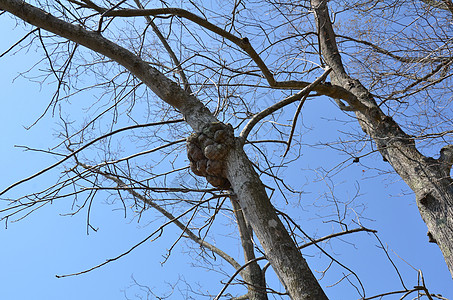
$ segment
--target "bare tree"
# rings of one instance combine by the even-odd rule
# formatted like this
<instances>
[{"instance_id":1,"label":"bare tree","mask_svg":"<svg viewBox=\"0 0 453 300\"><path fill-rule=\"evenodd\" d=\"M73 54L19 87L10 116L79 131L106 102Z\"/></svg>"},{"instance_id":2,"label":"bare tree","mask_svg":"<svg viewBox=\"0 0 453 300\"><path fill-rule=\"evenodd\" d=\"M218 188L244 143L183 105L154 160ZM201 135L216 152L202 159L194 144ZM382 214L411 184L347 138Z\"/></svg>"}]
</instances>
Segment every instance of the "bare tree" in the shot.
<instances>
[{"instance_id":1,"label":"bare tree","mask_svg":"<svg viewBox=\"0 0 453 300\"><path fill-rule=\"evenodd\" d=\"M274 207L270 198L297 202L303 192L290 186L281 170L302 160L303 132L296 123L306 101L327 95L353 126L335 141L324 144L346 154L346 161L332 171L319 170L319 177L325 179L368 156L381 156L391 167L382 171L398 173L415 195L416 202L428 230L429 239L440 247L449 270L453 275L453 195L450 172L453 161L451 119L452 1L362 1L351 3L332 3L330 13L326 1L236 1L226 4L190 3L174 7L163 1L158 6L137 0L114 3L109 1L71 0L66 2L38 1L33 4L15 0L0 0L0 9L24 21L29 34L5 51L37 45L42 48L47 69L42 80L55 80L57 89L45 112L65 111L67 98L96 88L103 93L93 104L85 121L75 123L61 113L61 143L46 152L60 158L56 163L5 188L0 194L4 197L14 188L57 167L64 167L64 173L54 185L19 198L4 198L8 204L2 211L2 219L21 218L56 199L85 197L74 214L86 208L89 216L92 201L100 193L111 194L140 214L151 207L168 220L147 238L116 258L84 271L63 276L82 274L118 259L161 232L166 225L175 224L181 231L181 238L190 239L204 251L212 251L237 270L215 298L220 298L237 274L248 291L237 299L267 299L270 293L279 294L266 283L265 274L268 267L258 264L262 260L267 260L291 299L327 299L326 294L302 255L301 248L314 247L334 263L355 274L321 247L319 243L347 234L376 231L362 226L359 218L340 211L335 197L337 231L324 237L313 238L288 214ZM237 224L246 264L242 265L218 246L208 242L206 236L216 217L221 212L232 216ZM429 293L422 279L418 286L380 295L419 293L431 299L438 296ZM363 287L358 289L361 298L370 300ZM441 148L439 158L430 157L437 148ZM132 149L123 143L122 138L134 144Z\"/></svg>"}]
</instances>

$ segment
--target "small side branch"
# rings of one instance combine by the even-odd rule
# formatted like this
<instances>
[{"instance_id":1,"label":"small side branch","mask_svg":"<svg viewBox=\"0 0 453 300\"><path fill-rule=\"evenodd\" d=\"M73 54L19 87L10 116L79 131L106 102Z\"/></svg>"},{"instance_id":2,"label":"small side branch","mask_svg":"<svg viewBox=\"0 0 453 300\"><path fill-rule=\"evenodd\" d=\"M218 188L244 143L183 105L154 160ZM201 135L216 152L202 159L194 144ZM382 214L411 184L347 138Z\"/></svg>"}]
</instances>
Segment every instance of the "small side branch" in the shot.
<instances>
[{"instance_id":1,"label":"small side branch","mask_svg":"<svg viewBox=\"0 0 453 300\"><path fill-rule=\"evenodd\" d=\"M92 271L118 259L130 253L139 246L147 241L152 239L153 236L157 235L156 238L160 236L163 228L172 223L182 230L183 236L188 238L200 245L212 251L221 257L237 270L239 270L238 275L243 269L236 260L217 247L207 242L193 233L186 225L180 221L180 218L201 205L211 200L211 198L200 202L176 217L150 199L135 191L135 189L126 189L131 195L147 204L166 217L168 221L162 225L147 237L132 247L130 249L114 258L106 260L106 261L91 268L80 272L63 275L56 275L57 278L60 278L79 275ZM90 171L98 174L116 183L121 188L127 187L127 184L118 177L104 172L95 167L80 163L78 164L89 171Z\"/></svg>"},{"instance_id":2,"label":"small side branch","mask_svg":"<svg viewBox=\"0 0 453 300\"><path fill-rule=\"evenodd\" d=\"M105 16L126 17L151 16L170 15L187 19L204 28L228 40L236 45L245 52L246 52L259 68L270 87L282 89L303 89L311 85L309 82L301 81L277 81L272 73L246 37L242 38L238 37L227 31L215 25L203 18L184 9L178 8L171 8L146 9L125 9L110 11ZM328 84L320 84L311 88L320 94L335 98L346 99L350 98L350 93L340 87ZM105 11L103 8L100 12Z\"/></svg>"},{"instance_id":3,"label":"small side branch","mask_svg":"<svg viewBox=\"0 0 453 300\"><path fill-rule=\"evenodd\" d=\"M307 95L320 83L325 79L332 70L330 67L327 67L323 74L310 84L296 94L292 95L273 105L253 116L252 118L246 125L240 134L243 139L246 140L250 132L257 123L264 118L282 108L287 105L299 100L306 95Z\"/></svg>"},{"instance_id":4,"label":"small side branch","mask_svg":"<svg viewBox=\"0 0 453 300\"><path fill-rule=\"evenodd\" d=\"M99 141L108 137L124 131L152 126L182 122L182 119L178 119L176 120L166 121L147 124L143 124L130 126L118 129L106 134L99 137L89 142L80 148L74 151L55 163L48 167L43 169L38 172L11 185L6 188L0 192L0 196L4 194L13 188L28 181L33 179L54 168L61 164L72 157L73 157L85 149Z\"/></svg>"},{"instance_id":5,"label":"small side branch","mask_svg":"<svg viewBox=\"0 0 453 300\"><path fill-rule=\"evenodd\" d=\"M150 24L151 27L154 32L161 42L164 47L168 53L175 66L184 86L184 88L188 93L192 93L189 82L187 78L179 60L171 47L161 32L158 27L149 16L145 16L146 21ZM140 1L141 0L134 0L137 5L140 9L145 9Z\"/></svg>"},{"instance_id":6,"label":"small side branch","mask_svg":"<svg viewBox=\"0 0 453 300\"><path fill-rule=\"evenodd\" d=\"M287 147L285 152L282 157L286 157L287 154L290 148L290 147L294 133L298 118L299 115L303 105L305 102L309 94L310 93L308 93L304 95L297 108L293 119L290 134L287 143Z\"/></svg>"}]
</instances>

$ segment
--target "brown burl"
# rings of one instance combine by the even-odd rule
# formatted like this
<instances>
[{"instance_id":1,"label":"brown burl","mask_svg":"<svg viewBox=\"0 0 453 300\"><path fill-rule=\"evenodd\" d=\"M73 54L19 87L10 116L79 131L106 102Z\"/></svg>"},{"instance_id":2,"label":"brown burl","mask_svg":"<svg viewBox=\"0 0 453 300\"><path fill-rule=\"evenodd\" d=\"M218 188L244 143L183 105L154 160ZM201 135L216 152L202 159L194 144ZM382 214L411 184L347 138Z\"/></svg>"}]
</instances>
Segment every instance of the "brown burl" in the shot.
<instances>
[{"instance_id":1,"label":"brown burl","mask_svg":"<svg viewBox=\"0 0 453 300\"><path fill-rule=\"evenodd\" d=\"M225 158L234 144L234 131L231 124L225 124L221 122L215 122L209 124L203 128L201 132L192 133L187 139L187 152L190 163L190 168L194 174L205 177L210 184L221 189L226 189L230 188L230 183L226 177L225 168Z\"/></svg>"}]
</instances>

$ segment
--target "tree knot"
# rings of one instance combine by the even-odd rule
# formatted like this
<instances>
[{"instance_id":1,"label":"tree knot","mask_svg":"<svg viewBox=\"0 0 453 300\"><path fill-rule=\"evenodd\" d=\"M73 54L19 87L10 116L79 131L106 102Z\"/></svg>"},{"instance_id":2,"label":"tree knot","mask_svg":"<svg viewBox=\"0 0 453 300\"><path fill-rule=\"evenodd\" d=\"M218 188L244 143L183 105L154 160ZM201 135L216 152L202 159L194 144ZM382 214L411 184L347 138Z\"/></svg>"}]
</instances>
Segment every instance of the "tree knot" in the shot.
<instances>
[{"instance_id":1,"label":"tree knot","mask_svg":"<svg viewBox=\"0 0 453 300\"><path fill-rule=\"evenodd\" d=\"M218 188L227 189L230 187L230 183L226 177L225 166L226 168L225 158L234 144L234 132L233 127L229 124L225 124L221 122L215 122L204 126L201 132L193 132L187 139L187 152L192 172L196 175L205 177L210 184Z\"/></svg>"},{"instance_id":2,"label":"tree knot","mask_svg":"<svg viewBox=\"0 0 453 300\"><path fill-rule=\"evenodd\" d=\"M427 232L428 240L430 243L436 243L437 245L437 241L434 237L433 234L429 231Z\"/></svg>"},{"instance_id":3,"label":"tree knot","mask_svg":"<svg viewBox=\"0 0 453 300\"><path fill-rule=\"evenodd\" d=\"M427 207L432 207L433 204L434 206L436 202L436 198L432 195L432 193L428 191L422 191L418 196L417 194L416 199L419 204L426 208Z\"/></svg>"}]
</instances>

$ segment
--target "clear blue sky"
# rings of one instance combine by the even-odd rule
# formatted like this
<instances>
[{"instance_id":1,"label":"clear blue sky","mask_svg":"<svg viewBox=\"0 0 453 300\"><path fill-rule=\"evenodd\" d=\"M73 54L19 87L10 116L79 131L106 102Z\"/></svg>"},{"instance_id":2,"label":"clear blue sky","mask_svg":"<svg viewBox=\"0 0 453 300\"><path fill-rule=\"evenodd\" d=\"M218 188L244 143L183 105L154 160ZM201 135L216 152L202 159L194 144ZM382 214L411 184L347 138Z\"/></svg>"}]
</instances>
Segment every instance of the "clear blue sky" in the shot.
<instances>
[{"instance_id":1,"label":"clear blue sky","mask_svg":"<svg viewBox=\"0 0 453 300\"><path fill-rule=\"evenodd\" d=\"M148 235L155 228L155 224L146 225L146 220L140 224L123 217L122 211L115 211L100 201L95 204L93 218L99 232L86 235L85 213L71 217L59 215L70 211L72 201L68 199L37 211L20 222L12 223L0 229L0 299L125 299L124 293L133 300L136 293L143 295L136 287L131 288L132 276L140 283L154 289L157 293L170 290L169 284L186 280L194 283L198 282L202 289L212 288L210 292L217 292L220 286L217 282L219 278L203 269L191 267L193 257L181 253L188 248L184 243L176 248L175 253L164 266L159 263L179 232L170 228L165 232L170 238L143 245L129 255L100 269L80 276L58 279L54 275L80 271L121 253ZM381 182L383 177L372 178L360 165L355 165L341 175L348 178L348 183L337 188L340 196L349 197L353 196L355 182L359 182L363 195L361 200L367 208L365 215L371 219L365 225L379 231L379 235L386 245L415 268L423 270L427 285L431 292L440 293L449 298L453 298L453 284L440 252L435 245L427 242L426 227L421 220L412 195L396 197L401 191L407 189L402 181ZM57 120L47 117L29 132L22 126L27 126L41 114L54 90L52 85L41 86L21 77L14 79L41 56L30 52L0 58L0 82L2 105L0 112L1 144L0 151L0 189L53 163L54 159L44 154L25 152L13 145L26 145L36 148L47 148L55 144L54 134ZM359 274L364 283L369 296L389 290L391 285L398 289L398 280L391 266L376 246L377 242L372 236L360 233L353 237L333 242L334 249L326 248L330 251L341 253L341 261ZM304 124L316 126L318 131L311 135L336 135L335 127L323 118L334 117L339 111L326 98L320 102L308 102L304 110L312 113L304 115ZM327 149L304 153L305 165L293 170L287 170L284 175L293 178L300 178L303 169L308 168L322 155L332 160L331 167L343 159ZM4 51L24 33L8 17L2 16L0 20L2 29L0 51ZM58 174L54 172L25 185L8 195L23 194L52 183ZM416 285L417 273L391 251L390 253L404 275L408 287ZM325 289L331 299L355 299L349 285ZM237 255L239 246L225 238L221 245ZM315 218L313 210L297 215L302 224L306 219ZM316 196L316 189L321 186L312 185L308 189L310 203ZM335 282L335 272L325 281L321 281L324 286ZM177 290L170 299L185 299ZM321 271L326 265L317 265L312 267ZM328 229L320 229L319 235L328 233ZM367 161L372 164L385 164L381 162ZM224 232L230 232L233 228L227 227Z\"/></svg>"}]
</instances>

